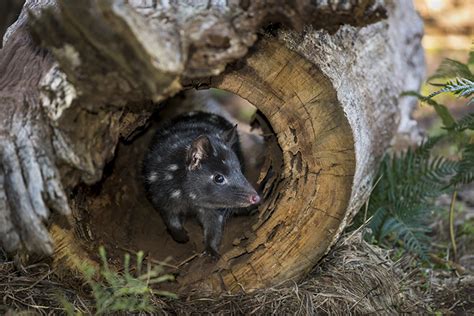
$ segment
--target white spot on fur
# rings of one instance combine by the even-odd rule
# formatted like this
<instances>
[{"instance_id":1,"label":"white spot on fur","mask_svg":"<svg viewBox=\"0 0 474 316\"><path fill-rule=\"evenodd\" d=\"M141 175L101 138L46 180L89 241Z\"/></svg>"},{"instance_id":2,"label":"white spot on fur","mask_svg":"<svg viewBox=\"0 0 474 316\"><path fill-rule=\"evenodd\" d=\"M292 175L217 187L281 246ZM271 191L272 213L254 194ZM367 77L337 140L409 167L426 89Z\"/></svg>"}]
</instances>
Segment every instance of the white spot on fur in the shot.
<instances>
[{"instance_id":1,"label":"white spot on fur","mask_svg":"<svg viewBox=\"0 0 474 316\"><path fill-rule=\"evenodd\" d=\"M157 162L161 162L162 160L161 156L157 155L155 158L156 163Z\"/></svg>"},{"instance_id":2,"label":"white spot on fur","mask_svg":"<svg viewBox=\"0 0 474 316\"><path fill-rule=\"evenodd\" d=\"M164 179L168 181L173 179L174 178L172 174L168 173L167 172Z\"/></svg>"},{"instance_id":3,"label":"white spot on fur","mask_svg":"<svg viewBox=\"0 0 474 316\"><path fill-rule=\"evenodd\" d=\"M157 179L157 173L155 172L151 172L148 177L149 182L155 182Z\"/></svg>"},{"instance_id":4,"label":"white spot on fur","mask_svg":"<svg viewBox=\"0 0 474 316\"><path fill-rule=\"evenodd\" d=\"M174 217L171 217L170 222L171 226L178 228L181 226L179 221L178 218Z\"/></svg>"},{"instance_id":5,"label":"white spot on fur","mask_svg":"<svg viewBox=\"0 0 474 316\"><path fill-rule=\"evenodd\" d=\"M228 149L228 147L224 144L222 144L220 145L222 149L227 151Z\"/></svg>"},{"instance_id":6,"label":"white spot on fur","mask_svg":"<svg viewBox=\"0 0 474 316\"><path fill-rule=\"evenodd\" d=\"M197 197L196 194L192 193L190 193L189 196L191 199L195 199Z\"/></svg>"},{"instance_id":7,"label":"white spot on fur","mask_svg":"<svg viewBox=\"0 0 474 316\"><path fill-rule=\"evenodd\" d=\"M170 198L177 198L181 195L181 191L180 190L176 190L172 192L170 196L172 197Z\"/></svg>"},{"instance_id":8,"label":"white spot on fur","mask_svg":"<svg viewBox=\"0 0 474 316\"><path fill-rule=\"evenodd\" d=\"M179 168L177 164L170 164L172 165L168 165L167 170L171 171L175 171L179 169L177 168Z\"/></svg>"},{"instance_id":9,"label":"white spot on fur","mask_svg":"<svg viewBox=\"0 0 474 316\"><path fill-rule=\"evenodd\" d=\"M224 216L221 214L219 214L218 218L219 222L221 222L222 223L224 219Z\"/></svg>"},{"instance_id":10,"label":"white spot on fur","mask_svg":"<svg viewBox=\"0 0 474 316\"><path fill-rule=\"evenodd\" d=\"M196 111L191 111L193 112L190 112L186 115L190 117L197 115L198 112Z\"/></svg>"},{"instance_id":11,"label":"white spot on fur","mask_svg":"<svg viewBox=\"0 0 474 316\"><path fill-rule=\"evenodd\" d=\"M221 161L223 162L221 163L226 164L226 161L224 160Z\"/></svg>"}]
</instances>

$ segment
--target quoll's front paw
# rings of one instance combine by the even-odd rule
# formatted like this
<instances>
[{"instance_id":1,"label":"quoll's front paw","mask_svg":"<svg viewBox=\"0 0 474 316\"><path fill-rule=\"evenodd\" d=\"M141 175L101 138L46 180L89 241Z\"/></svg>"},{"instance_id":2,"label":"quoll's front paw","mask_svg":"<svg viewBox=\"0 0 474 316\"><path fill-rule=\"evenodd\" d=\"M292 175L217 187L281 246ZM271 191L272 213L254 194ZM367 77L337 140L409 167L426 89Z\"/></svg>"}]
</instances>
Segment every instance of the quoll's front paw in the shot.
<instances>
[{"instance_id":1,"label":"quoll's front paw","mask_svg":"<svg viewBox=\"0 0 474 316\"><path fill-rule=\"evenodd\" d=\"M181 231L175 231L171 233L172 236L175 241L179 243L186 243L189 241L189 237L185 230Z\"/></svg>"},{"instance_id":2,"label":"quoll's front paw","mask_svg":"<svg viewBox=\"0 0 474 316\"><path fill-rule=\"evenodd\" d=\"M218 261L221 257L221 256L217 250L210 248L206 248L206 251L205 249L204 254L210 258L211 258L212 261Z\"/></svg>"}]
</instances>

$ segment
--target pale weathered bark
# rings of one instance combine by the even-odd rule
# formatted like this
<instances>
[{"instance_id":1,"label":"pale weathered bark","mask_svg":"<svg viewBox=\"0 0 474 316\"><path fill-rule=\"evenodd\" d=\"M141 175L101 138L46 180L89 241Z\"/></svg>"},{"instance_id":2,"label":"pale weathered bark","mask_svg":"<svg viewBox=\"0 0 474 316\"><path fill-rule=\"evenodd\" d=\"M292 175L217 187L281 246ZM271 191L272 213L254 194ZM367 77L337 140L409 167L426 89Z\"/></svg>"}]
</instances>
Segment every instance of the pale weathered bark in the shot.
<instances>
[{"instance_id":1,"label":"pale weathered bark","mask_svg":"<svg viewBox=\"0 0 474 316\"><path fill-rule=\"evenodd\" d=\"M34 252L51 253L53 248L45 227L51 208L58 214L70 215L70 211L63 188L71 189L81 182L91 184L100 181L105 164L112 158L119 139L126 138L145 123L158 102L180 91L185 86L216 87L236 93L254 104L261 112L259 120L268 133L276 133L267 142L269 154L260 181L265 198L255 222L226 251L218 263L202 269L202 257L190 261L185 271L180 271L180 285L185 289L204 286L211 291L250 289L269 285L302 275L317 263L367 197L379 159L396 130L398 121L398 97L401 91L416 88L420 81L423 65L420 41L422 26L410 2L359 1L354 5L347 1L295 1L270 1L263 5L253 1L164 1L157 5L155 1L75 1L29 0L26 5L35 16L29 19L24 9L19 21L6 33L4 49L0 51L0 103L6 111L0 115L1 166L0 173L0 241L10 252L23 246ZM57 257L85 258L83 245L70 229L54 225L51 230L60 246L56 248ZM269 21L283 23L286 27L274 27L257 40L257 31ZM76 220L81 217L81 197L70 195ZM28 30L48 51L40 49L31 39ZM389 18L378 22L387 11Z\"/></svg>"}]
</instances>

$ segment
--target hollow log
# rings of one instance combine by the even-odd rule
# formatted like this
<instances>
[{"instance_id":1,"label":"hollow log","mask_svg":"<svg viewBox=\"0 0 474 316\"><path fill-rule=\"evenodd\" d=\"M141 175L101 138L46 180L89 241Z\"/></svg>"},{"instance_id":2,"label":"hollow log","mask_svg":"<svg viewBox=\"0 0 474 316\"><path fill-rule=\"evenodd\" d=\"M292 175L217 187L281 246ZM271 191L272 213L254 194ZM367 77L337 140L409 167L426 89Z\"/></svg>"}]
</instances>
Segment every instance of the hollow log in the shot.
<instances>
[{"instance_id":1,"label":"hollow log","mask_svg":"<svg viewBox=\"0 0 474 316\"><path fill-rule=\"evenodd\" d=\"M400 92L418 88L423 75L422 24L410 1L265 1L118 1L29 0L16 23L7 30L0 56L0 105L5 109L0 115L0 239L3 249L13 252L23 248L33 253L53 255L57 265L74 269L78 261L94 262L98 244L107 244L117 256L123 251L147 250L149 260L161 261L171 255L167 267L178 276L176 291L205 290L212 292L250 290L301 277L308 272L329 249L368 197L379 161L397 130L401 108L411 106L410 101L399 99ZM158 215L144 199L137 171L139 158L146 147L152 112L160 114L164 100L188 88L218 88L234 93L258 108L256 119L266 135L267 154L258 183L265 199L255 215L233 219L229 223L220 260L214 263L199 255L202 245L198 242L183 245L173 244Z\"/></svg>"}]
</instances>

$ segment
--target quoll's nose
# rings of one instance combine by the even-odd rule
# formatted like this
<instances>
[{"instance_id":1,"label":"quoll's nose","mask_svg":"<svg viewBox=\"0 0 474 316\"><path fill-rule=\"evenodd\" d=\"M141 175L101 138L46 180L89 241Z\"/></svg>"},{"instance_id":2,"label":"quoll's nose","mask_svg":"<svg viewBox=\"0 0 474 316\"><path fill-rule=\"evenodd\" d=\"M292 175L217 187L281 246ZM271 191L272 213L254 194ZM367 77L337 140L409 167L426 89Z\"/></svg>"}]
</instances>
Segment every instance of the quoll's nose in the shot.
<instances>
[{"instance_id":1,"label":"quoll's nose","mask_svg":"<svg viewBox=\"0 0 474 316\"><path fill-rule=\"evenodd\" d=\"M252 194L254 195L250 195L250 203L253 204L258 204L260 201L260 196L257 194Z\"/></svg>"}]
</instances>

